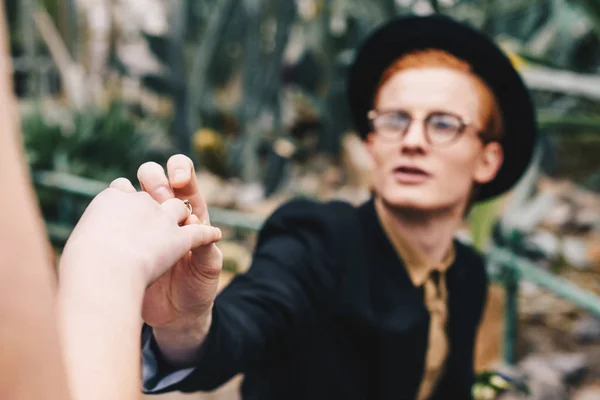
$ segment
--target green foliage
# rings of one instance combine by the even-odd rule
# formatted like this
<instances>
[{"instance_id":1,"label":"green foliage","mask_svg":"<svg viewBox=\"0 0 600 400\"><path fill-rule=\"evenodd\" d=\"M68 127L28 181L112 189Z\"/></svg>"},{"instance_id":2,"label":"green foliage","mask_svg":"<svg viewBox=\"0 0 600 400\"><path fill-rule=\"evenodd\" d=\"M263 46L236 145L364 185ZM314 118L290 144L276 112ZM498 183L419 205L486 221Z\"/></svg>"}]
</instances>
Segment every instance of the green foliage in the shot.
<instances>
[{"instance_id":1,"label":"green foliage","mask_svg":"<svg viewBox=\"0 0 600 400\"><path fill-rule=\"evenodd\" d=\"M525 381L509 377L496 371L483 371L477 375L473 386L472 393L474 400L495 400L502 394L508 391L521 394L527 395L531 394L529 387Z\"/></svg>"},{"instance_id":2,"label":"green foliage","mask_svg":"<svg viewBox=\"0 0 600 400\"><path fill-rule=\"evenodd\" d=\"M171 45L169 37L165 36L153 35L142 31L143 36L146 40L151 51L157 59L159 61L165 65L169 65L169 53Z\"/></svg>"},{"instance_id":3,"label":"green foliage","mask_svg":"<svg viewBox=\"0 0 600 400\"><path fill-rule=\"evenodd\" d=\"M600 38L600 1L596 0L573 0L574 3L579 6L582 10L592 22L596 33Z\"/></svg>"},{"instance_id":4,"label":"green foliage","mask_svg":"<svg viewBox=\"0 0 600 400\"><path fill-rule=\"evenodd\" d=\"M471 228L471 234L474 247L481 252L485 252L487 245L492 236L492 231L501 210L502 197L488 200L474 205L468 217L468 221Z\"/></svg>"},{"instance_id":5,"label":"green foliage","mask_svg":"<svg viewBox=\"0 0 600 400\"><path fill-rule=\"evenodd\" d=\"M13 0L4 0L3 2L4 4L9 33L12 48L15 45L17 40L18 10L18 3Z\"/></svg>"},{"instance_id":6,"label":"green foliage","mask_svg":"<svg viewBox=\"0 0 600 400\"><path fill-rule=\"evenodd\" d=\"M109 182L118 177L125 177L137 185L137 168L146 161L154 161L164 166L173 150L161 132L142 129L141 123L133 117L133 113L121 102L116 101L106 109L89 109L73 116L71 121L61 125L51 122L39 111L24 118L22 124L25 148L29 165L33 171L53 171L65 172L84 177ZM39 203L45 218L51 221L76 222L89 202L87 198L70 197L48 188L37 188L37 194Z\"/></svg>"},{"instance_id":7,"label":"green foliage","mask_svg":"<svg viewBox=\"0 0 600 400\"><path fill-rule=\"evenodd\" d=\"M73 116L72 124L62 126L48 121L38 112L23 119L24 140L29 162L32 169L39 170L59 170L84 177L108 181L123 176L135 182L137 169L144 161L153 161L164 164L172 150L165 138L157 139L155 133L142 131L127 107L122 102L115 102L107 109L90 109Z\"/></svg>"},{"instance_id":8,"label":"green foliage","mask_svg":"<svg viewBox=\"0 0 600 400\"><path fill-rule=\"evenodd\" d=\"M176 98L185 96L185 91L184 82L173 77L153 74L146 74L141 79L142 84L148 89L159 95Z\"/></svg>"},{"instance_id":9,"label":"green foliage","mask_svg":"<svg viewBox=\"0 0 600 400\"><path fill-rule=\"evenodd\" d=\"M29 164L33 169L50 170L54 169L54 161L56 154L66 152L65 144L68 140L63 134L63 130L59 125L47 123L41 114L36 113L22 120L22 128L24 136L25 148Z\"/></svg>"}]
</instances>

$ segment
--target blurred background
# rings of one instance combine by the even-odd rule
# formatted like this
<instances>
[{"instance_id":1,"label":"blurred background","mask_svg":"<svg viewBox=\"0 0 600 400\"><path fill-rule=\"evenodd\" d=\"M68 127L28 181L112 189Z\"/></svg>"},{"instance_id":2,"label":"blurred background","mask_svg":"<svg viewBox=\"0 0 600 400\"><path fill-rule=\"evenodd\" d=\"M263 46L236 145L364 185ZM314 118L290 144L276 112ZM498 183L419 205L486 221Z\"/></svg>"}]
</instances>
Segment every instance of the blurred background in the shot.
<instances>
[{"instance_id":1,"label":"blurred background","mask_svg":"<svg viewBox=\"0 0 600 400\"><path fill-rule=\"evenodd\" d=\"M124 176L136 183L137 166L148 160L164 165L171 154L184 152L196 162L198 179L210 208L213 223L223 227L226 236L221 246L225 259L224 284L248 267L257 228L273 209L291 197L304 196L323 200L342 199L358 204L368 198L370 161L359 139L353 134L345 99L345 77L357 45L374 27L396 15L442 13L466 21L493 37L506 51L531 90L543 135L534 164L515 190L504 197L476 206L459 236L489 256L489 272L494 281L477 347L476 362L482 387L477 398L600 399L600 102L600 0L90 0L6 0L15 91L19 100L25 146L38 197L56 256L90 199L116 177ZM166 395L152 398L236 400L239 377L214 394ZM510 382L527 383L530 395L490 383L487 371L501 371Z\"/></svg>"}]
</instances>

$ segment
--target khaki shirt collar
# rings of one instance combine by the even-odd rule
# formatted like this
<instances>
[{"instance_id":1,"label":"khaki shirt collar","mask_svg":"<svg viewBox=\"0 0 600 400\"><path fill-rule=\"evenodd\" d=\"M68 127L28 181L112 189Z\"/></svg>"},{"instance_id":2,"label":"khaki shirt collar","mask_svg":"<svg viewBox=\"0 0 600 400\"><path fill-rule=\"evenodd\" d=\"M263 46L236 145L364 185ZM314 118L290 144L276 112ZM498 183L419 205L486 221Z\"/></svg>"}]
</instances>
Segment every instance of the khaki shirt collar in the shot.
<instances>
[{"instance_id":1,"label":"khaki shirt collar","mask_svg":"<svg viewBox=\"0 0 600 400\"><path fill-rule=\"evenodd\" d=\"M410 278L414 286L419 287L423 285L433 271L445 272L453 264L455 257L455 250L454 245L451 245L448 252L440 264L432 262L424 254L413 247L398 232L393 229L391 220L387 217L385 212L380 211L376 201L376 207L382 227L397 253L404 263L408 272Z\"/></svg>"}]
</instances>

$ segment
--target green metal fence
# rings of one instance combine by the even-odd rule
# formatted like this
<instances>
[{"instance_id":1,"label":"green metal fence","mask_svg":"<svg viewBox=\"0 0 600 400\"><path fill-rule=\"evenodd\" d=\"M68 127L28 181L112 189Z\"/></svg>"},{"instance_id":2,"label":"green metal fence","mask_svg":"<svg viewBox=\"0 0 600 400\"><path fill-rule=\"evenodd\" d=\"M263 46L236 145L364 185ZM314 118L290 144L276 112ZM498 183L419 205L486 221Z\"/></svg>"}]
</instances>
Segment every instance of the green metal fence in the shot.
<instances>
[{"instance_id":1,"label":"green metal fence","mask_svg":"<svg viewBox=\"0 0 600 400\"><path fill-rule=\"evenodd\" d=\"M516 346L518 334L518 305L517 301L519 284L521 280L529 281L561 298L565 299L596 316L600 317L600 296L594 294L581 288L565 279L548 272L538 267L527 259L518 256L507 247L492 247L486 254L488 262L488 271L492 280L502 283L506 291L505 328L504 337L504 358L507 363L512 364L516 362ZM107 187L108 183L96 181L58 172L38 171L33 174L34 184L39 188L53 189L59 193L59 221L46 221L48 232L52 241L58 244L66 242L75 222L70 216L68 211L72 208L74 198L81 197L89 200ZM245 213L214 207L210 207L211 222L216 225L232 228L236 231L258 231L263 223L263 218Z\"/></svg>"}]
</instances>

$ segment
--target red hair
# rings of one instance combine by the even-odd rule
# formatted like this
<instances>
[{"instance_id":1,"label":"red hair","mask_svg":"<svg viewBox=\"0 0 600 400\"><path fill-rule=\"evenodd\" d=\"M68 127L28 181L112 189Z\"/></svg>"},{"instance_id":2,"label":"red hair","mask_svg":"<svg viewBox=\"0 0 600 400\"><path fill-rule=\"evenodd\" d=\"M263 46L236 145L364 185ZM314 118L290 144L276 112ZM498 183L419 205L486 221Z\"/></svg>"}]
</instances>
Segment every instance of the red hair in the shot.
<instances>
[{"instance_id":1,"label":"red hair","mask_svg":"<svg viewBox=\"0 0 600 400\"><path fill-rule=\"evenodd\" d=\"M474 73L469 63L460 59L445 51L434 49L428 49L409 53L399 58L389 67L382 74L376 94L375 98L376 102L381 88L390 78L399 72L410 69L436 67L441 67L450 69L468 74L475 81L477 90L480 96L484 112L483 118L484 124L482 135L484 140L489 141L493 141L501 139L503 132L503 126L501 113L494 95L481 78Z\"/></svg>"}]
</instances>

